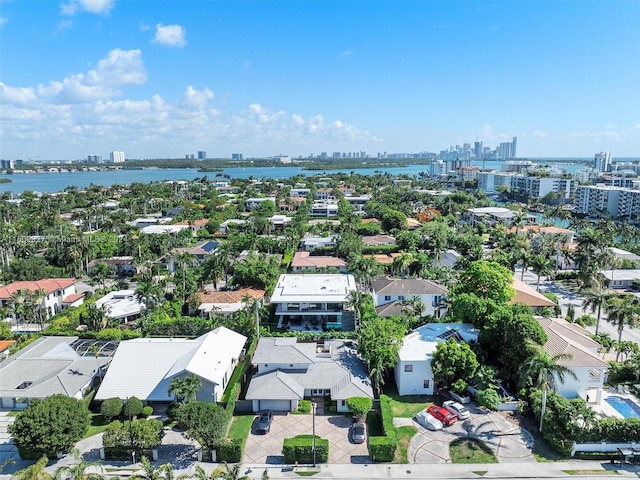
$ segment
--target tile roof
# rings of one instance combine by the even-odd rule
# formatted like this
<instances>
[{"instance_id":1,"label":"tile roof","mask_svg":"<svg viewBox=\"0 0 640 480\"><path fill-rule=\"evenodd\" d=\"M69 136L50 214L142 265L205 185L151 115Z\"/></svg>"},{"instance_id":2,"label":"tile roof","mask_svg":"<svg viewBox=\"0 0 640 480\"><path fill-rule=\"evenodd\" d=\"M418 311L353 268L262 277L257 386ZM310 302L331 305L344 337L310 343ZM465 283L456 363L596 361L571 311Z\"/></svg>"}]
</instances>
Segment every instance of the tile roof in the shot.
<instances>
[{"instance_id":1,"label":"tile roof","mask_svg":"<svg viewBox=\"0 0 640 480\"><path fill-rule=\"evenodd\" d=\"M568 367L608 368L608 363L598 357L597 352L600 345L588 337L588 333L580 327L574 324L570 324L562 319L555 319L536 317L547 335L547 341L543 348L552 356L560 354L567 354L571 358L559 360L558 364Z\"/></svg>"},{"instance_id":2,"label":"tile roof","mask_svg":"<svg viewBox=\"0 0 640 480\"><path fill-rule=\"evenodd\" d=\"M60 278L56 279L45 279L37 281L22 281L14 282L6 286L0 287L0 299L9 299L14 293L20 289L27 289L33 291L40 289L44 289L47 294L54 292L57 290L68 288L76 283L76 279L72 278Z\"/></svg>"},{"instance_id":3,"label":"tile roof","mask_svg":"<svg viewBox=\"0 0 640 480\"><path fill-rule=\"evenodd\" d=\"M518 303L533 307L551 307L555 306L555 303L527 284L514 277L512 285L515 291L515 297L512 303Z\"/></svg>"},{"instance_id":4,"label":"tile roof","mask_svg":"<svg viewBox=\"0 0 640 480\"><path fill-rule=\"evenodd\" d=\"M307 268L335 268L346 267L346 262L340 258L328 256L311 256L310 252L302 251L294 253L294 257L291 263L291 267Z\"/></svg>"},{"instance_id":5,"label":"tile roof","mask_svg":"<svg viewBox=\"0 0 640 480\"><path fill-rule=\"evenodd\" d=\"M448 291L446 287L436 282L423 279L398 279L386 277L378 277L372 281L372 288L376 295L386 294L387 295L445 295Z\"/></svg>"},{"instance_id":6,"label":"tile roof","mask_svg":"<svg viewBox=\"0 0 640 480\"><path fill-rule=\"evenodd\" d=\"M247 288L243 288L235 291L210 291L198 292L198 296L200 299L201 303L228 304L243 302L245 297L248 296L255 299L262 299L266 292L263 290Z\"/></svg>"}]
</instances>

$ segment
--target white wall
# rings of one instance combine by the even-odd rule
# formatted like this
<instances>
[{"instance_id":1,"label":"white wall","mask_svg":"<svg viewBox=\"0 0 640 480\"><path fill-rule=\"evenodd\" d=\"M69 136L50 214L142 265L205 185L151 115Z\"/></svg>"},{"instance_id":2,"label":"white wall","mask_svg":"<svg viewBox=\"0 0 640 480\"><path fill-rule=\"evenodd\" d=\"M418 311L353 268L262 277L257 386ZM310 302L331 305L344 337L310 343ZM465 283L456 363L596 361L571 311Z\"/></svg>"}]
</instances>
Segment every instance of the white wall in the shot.
<instances>
[{"instance_id":1,"label":"white wall","mask_svg":"<svg viewBox=\"0 0 640 480\"><path fill-rule=\"evenodd\" d=\"M396 366L394 370L394 374L399 394L402 395L416 395L421 394L432 395L434 392L434 382L433 375L429 361L425 360L421 361L401 361ZM405 372L405 365L412 365L412 372ZM424 389L424 381L429 379L429 387Z\"/></svg>"}]
</instances>

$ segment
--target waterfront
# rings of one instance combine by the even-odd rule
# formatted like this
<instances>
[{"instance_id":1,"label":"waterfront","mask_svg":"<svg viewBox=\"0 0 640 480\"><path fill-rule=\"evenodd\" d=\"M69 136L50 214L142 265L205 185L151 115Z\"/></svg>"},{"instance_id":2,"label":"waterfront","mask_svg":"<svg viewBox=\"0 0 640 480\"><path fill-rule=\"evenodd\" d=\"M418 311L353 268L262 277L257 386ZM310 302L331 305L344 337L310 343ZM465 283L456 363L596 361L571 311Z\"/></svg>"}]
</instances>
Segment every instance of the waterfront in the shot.
<instances>
[{"instance_id":1,"label":"waterfront","mask_svg":"<svg viewBox=\"0 0 640 480\"><path fill-rule=\"evenodd\" d=\"M264 167L249 167L223 168L221 172L200 172L196 169L181 168L169 169L81 171L55 173L41 173L2 175L0 177L10 179L11 183L0 184L0 193L10 192L14 195L18 195L26 191L49 193L61 191L70 186L76 187L80 189L94 185L109 186L116 184L126 185L136 182L144 183L162 181L192 180L206 176L211 180L220 174L225 174L235 178L288 178L298 175L308 175L342 173L355 173L363 175L371 175L379 171L396 175L403 174L412 176L429 171L429 165L409 165L405 167L394 167L388 168L382 167L370 168L329 170L325 172L316 170L306 170L300 166ZM472 162L473 166L483 168L500 170L503 162L494 160L483 162ZM573 163L564 164L557 162L552 163L564 166L569 174L585 166Z\"/></svg>"}]
</instances>

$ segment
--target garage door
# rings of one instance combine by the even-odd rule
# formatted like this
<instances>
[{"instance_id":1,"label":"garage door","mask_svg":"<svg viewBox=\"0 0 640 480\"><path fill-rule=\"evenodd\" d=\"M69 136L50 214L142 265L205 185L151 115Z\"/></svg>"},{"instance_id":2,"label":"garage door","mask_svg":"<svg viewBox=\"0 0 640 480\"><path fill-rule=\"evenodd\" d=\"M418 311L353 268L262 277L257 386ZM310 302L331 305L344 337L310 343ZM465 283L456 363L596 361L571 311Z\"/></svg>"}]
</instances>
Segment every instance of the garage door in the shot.
<instances>
[{"instance_id":1,"label":"garage door","mask_svg":"<svg viewBox=\"0 0 640 480\"><path fill-rule=\"evenodd\" d=\"M284 411L291 411L291 404L289 400L262 400L259 402L260 410Z\"/></svg>"}]
</instances>

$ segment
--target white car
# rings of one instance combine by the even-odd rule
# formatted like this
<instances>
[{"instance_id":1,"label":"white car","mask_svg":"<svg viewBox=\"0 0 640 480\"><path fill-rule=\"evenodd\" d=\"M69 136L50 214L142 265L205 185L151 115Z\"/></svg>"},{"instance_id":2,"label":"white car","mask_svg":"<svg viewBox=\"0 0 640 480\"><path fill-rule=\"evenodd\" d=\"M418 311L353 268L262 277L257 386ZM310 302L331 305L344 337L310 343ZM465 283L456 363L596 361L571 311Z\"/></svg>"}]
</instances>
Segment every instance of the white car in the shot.
<instances>
[{"instance_id":1,"label":"white car","mask_svg":"<svg viewBox=\"0 0 640 480\"><path fill-rule=\"evenodd\" d=\"M470 413L468 409L461 404L452 400L450 400L443 403L444 408L457 416L459 420L465 420L470 417Z\"/></svg>"},{"instance_id":2,"label":"white car","mask_svg":"<svg viewBox=\"0 0 640 480\"><path fill-rule=\"evenodd\" d=\"M437 419L425 410L424 410L416 415L415 419L420 425L429 430L435 431L443 428L443 423Z\"/></svg>"}]
</instances>

